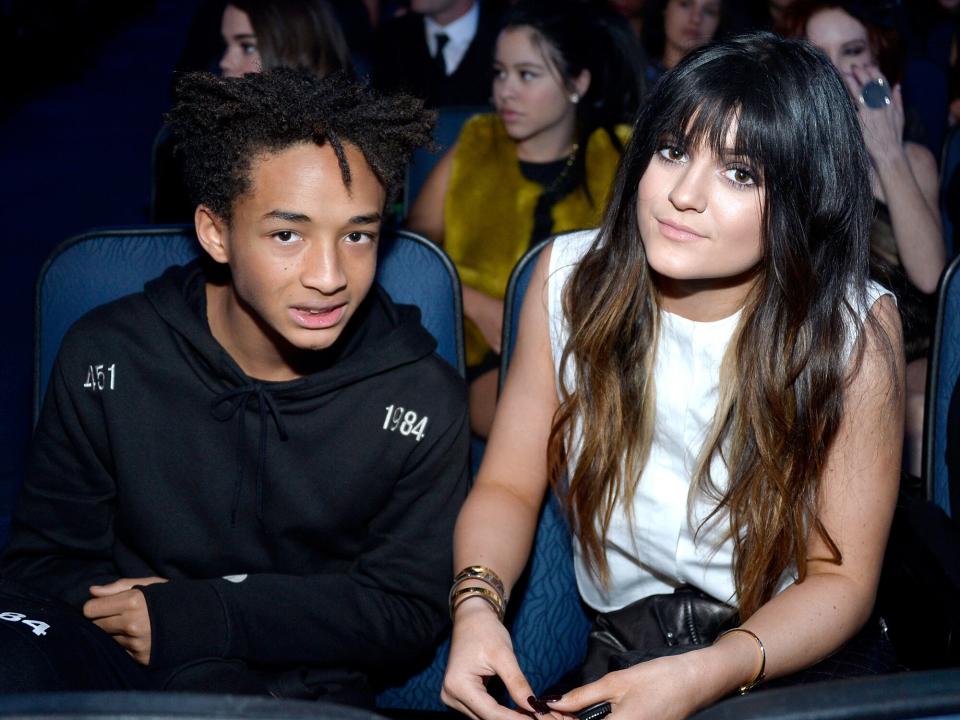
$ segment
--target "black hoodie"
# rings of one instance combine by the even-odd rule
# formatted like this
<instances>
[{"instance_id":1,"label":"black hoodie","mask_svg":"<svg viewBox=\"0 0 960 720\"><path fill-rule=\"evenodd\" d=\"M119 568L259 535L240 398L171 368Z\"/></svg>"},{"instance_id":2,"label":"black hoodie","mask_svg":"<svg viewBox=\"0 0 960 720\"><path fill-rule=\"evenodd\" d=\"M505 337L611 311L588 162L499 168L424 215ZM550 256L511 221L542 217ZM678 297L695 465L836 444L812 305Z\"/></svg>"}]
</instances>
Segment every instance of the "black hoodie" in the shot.
<instances>
[{"instance_id":1,"label":"black hoodie","mask_svg":"<svg viewBox=\"0 0 960 720\"><path fill-rule=\"evenodd\" d=\"M80 607L90 597L88 587L124 577L161 576L171 582L143 587L151 616L153 668L175 668L205 657L239 659L277 676L289 695L318 695L328 686L403 662L428 650L445 625L453 525L467 490L468 425L463 381L434 353L435 341L420 324L417 308L395 305L376 284L335 345L323 352L327 367L306 377L283 383L249 379L213 337L206 322L204 267L198 262L184 268L172 268L137 294L99 308L79 320L63 340L33 442L30 476L21 491L9 546L2 563L3 576Z\"/></svg>"}]
</instances>

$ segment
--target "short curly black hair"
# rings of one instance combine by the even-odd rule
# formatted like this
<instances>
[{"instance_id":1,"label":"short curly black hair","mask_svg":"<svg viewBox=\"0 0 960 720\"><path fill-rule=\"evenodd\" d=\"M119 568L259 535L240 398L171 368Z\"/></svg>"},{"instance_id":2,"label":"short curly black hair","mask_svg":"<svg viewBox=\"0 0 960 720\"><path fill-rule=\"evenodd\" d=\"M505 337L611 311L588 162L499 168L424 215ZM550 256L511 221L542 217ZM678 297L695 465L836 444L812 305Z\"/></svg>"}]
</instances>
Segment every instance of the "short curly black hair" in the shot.
<instances>
[{"instance_id":1,"label":"short curly black hair","mask_svg":"<svg viewBox=\"0 0 960 720\"><path fill-rule=\"evenodd\" d=\"M358 148L386 190L388 200L393 198L401 185L408 160L415 149L428 143L436 114L423 108L423 101L404 94L383 95L339 72L321 79L302 70L281 67L237 78L225 78L206 73L186 73L176 83L176 103L166 117L182 162L186 188L195 205L203 205L229 223L235 200L249 190L251 161L262 152L276 152L301 142L329 143L337 156L345 185L349 187L352 178L344 151L345 142Z\"/></svg>"}]
</instances>

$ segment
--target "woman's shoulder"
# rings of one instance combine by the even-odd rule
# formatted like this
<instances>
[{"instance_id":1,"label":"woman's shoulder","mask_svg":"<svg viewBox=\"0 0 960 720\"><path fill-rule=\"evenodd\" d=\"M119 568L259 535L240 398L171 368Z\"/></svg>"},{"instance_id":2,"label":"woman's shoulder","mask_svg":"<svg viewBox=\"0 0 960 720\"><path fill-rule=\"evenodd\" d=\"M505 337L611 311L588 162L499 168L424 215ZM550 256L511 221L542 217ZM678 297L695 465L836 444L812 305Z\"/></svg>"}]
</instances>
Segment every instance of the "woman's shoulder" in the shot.
<instances>
[{"instance_id":1,"label":"woman's shoulder","mask_svg":"<svg viewBox=\"0 0 960 720\"><path fill-rule=\"evenodd\" d=\"M850 357L857 338L863 328L868 326L867 317L882 298L888 297L892 308L896 308L897 300L893 292L883 285L873 280L868 279L860 293L854 285L849 286L846 294L847 312L843 316L846 330L844 344L844 357ZM882 313L884 308L878 306ZM892 310L895 314L897 310Z\"/></svg>"},{"instance_id":2,"label":"woman's shoulder","mask_svg":"<svg viewBox=\"0 0 960 720\"><path fill-rule=\"evenodd\" d=\"M552 283L556 279L561 280L558 285L562 286L573 269L592 245L598 233L597 228L566 233L556 236L552 242L549 268L550 272L549 279Z\"/></svg>"},{"instance_id":3,"label":"woman's shoulder","mask_svg":"<svg viewBox=\"0 0 960 720\"><path fill-rule=\"evenodd\" d=\"M500 162L504 160L508 151L513 146L506 134L499 116L493 113L484 113L470 117L462 127L453 150L452 159L455 165L464 165L472 170L479 166L488 164L493 160Z\"/></svg>"},{"instance_id":4,"label":"woman's shoulder","mask_svg":"<svg viewBox=\"0 0 960 720\"><path fill-rule=\"evenodd\" d=\"M482 113L474 115L467 119L462 128L458 140L458 145L461 145L465 140L469 141L473 140L478 141L488 140L506 133L499 117L496 113Z\"/></svg>"},{"instance_id":5,"label":"woman's shoulder","mask_svg":"<svg viewBox=\"0 0 960 720\"><path fill-rule=\"evenodd\" d=\"M874 280L868 279L866 283L862 297L863 301L855 305L858 309L858 313L862 320L879 299L885 296L889 296L896 305L896 297L891 289Z\"/></svg>"}]
</instances>

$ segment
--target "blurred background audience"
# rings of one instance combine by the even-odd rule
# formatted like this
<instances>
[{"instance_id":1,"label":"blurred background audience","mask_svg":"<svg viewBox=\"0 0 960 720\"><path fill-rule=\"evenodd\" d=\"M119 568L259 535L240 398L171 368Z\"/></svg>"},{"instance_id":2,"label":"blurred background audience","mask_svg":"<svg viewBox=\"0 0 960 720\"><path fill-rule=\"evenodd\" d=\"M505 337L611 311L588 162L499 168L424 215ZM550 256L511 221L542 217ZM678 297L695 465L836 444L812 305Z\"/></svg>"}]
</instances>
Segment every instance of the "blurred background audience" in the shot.
<instances>
[{"instance_id":1,"label":"blurred background audience","mask_svg":"<svg viewBox=\"0 0 960 720\"><path fill-rule=\"evenodd\" d=\"M320 77L339 70L352 71L350 52L338 19L327 0L231 0L222 13L221 34L225 49L218 66L225 77L232 77L282 66L306 68Z\"/></svg>"},{"instance_id":2,"label":"blurred background audience","mask_svg":"<svg viewBox=\"0 0 960 720\"><path fill-rule=\"evenodd\" d=\"M623 15L629 22L636 36L640 39L642 32L645 0L609 0L609 5L616 11Z\"/></svg>"},{"instance_id":3,"label":"blurred background audience","mask_svg":"<svg viewBox=\"0 0 960 720\"><path fill-rule=\"evenodd\" d=\"M490 62L500 22L499 9L492 0L410 0L409 12L385 22L379 29L374 46L373 84L382 90L405 90L426 99L429 106L469 105L489 105Z\"/></svg>"},{"instance_id":4,"label":"blurred background audience","mask_svg":"<svg viewBox=\"0 0 960 720\"><path fill-rule=\"evenodd\" d=\"M496 106L497 112L469 122L459 145L446 156L410 215L410 225L446 244L463 274L471 349L471 377L494 386L502 291L512 263L530 244L556 231L597 223L623 137L617 123L632 121L645 76L653 80L693 48L723 34L761 28L805 36L825 48L847 80L856 103L864 83L884 76L892 104L860 110L874 166L875 254L892 265L911 340L911 426L916 430L922 404L929 298L946 259L937 203L960 228L960 177L939 177L942 148L960 119L960 0L855 0L833 3L781 0L566 0L542 3L544 13L563 16L570 5L584 18L570 42L514 21L492 69L501 18L514 12L510 0L175 0L132 3L115 0L65 0L56 4L24 0L0 0L0 45L8 72L0 107L0 160L3 172L2 208L7 234L3 305L7 311L0 383L3 452L0 470L0 517L4 517L22 475L30 425L34 280L44 259L61 240L92 227L145 224L151 220L190 221L193 209L180 198L177 212L163 213L163 189L151 181L164 167L151 168L153 143L160 130L174 71L203 69L230 74L278 64L308 65L320 73L348 67L383 88L409 88L434 106ZM487 210L504 201L506 187L522 199L504 212ZM519 56L545 69L541 78L523 68ZM841 28L855 34L838 38Z\"/></svg>"},{"instance_id":5,"label":"blurred background audience","mask_svg":"<svg viewBox=\"0 0 960 720\"><path fill-rule=\"evenodd\" d=\"M724 3L731 0L648 0L645 5L641 36L648 60L646 75L648 83L654 82L688 53L722 35L722 22L724 15Z\"/></svg>"},{"instance_id":6,"label":"blurred background audience","mask_svg":"<svg viewBox=\"0 0 960 720\"><path fill-rule=\"evenodd\" d=\"M929 343L935 309L932 295L945 264L945 250L940 220L937 160L926 146L912 140L906 122L901 88L902 56L892 14L884 4L819 0L795 0L785 14L783 28L787 34L808 39L822 50L837 67L858 107L861 125L872 166L872 190L877 208L870 239L875 278L895 291L904 321L904 336L907 353L907 408L905 448L909 471L919 476L921 466L923 417ZM871 85L882 92L879 102L868 102Z\"/></svg>"},{"instance_id":7,"label":"blurred background audience","mask_svg":"<svg viewBox=\"0 0 960 720\"><path fill-rule=\"evenodd\" d=\"M484 437L491 423L496 395L504 292L513 266L530 246L556 232L595 226L599 222L628 132L627 126L637 109L642 91L642 70L637 61L636 39L626 20L601 3L572 0L521 0L509 10L496 43L492 86L485 84L498 112L474 117L465 126L456 143L431 173L408 218L408 226L442 244L453 259L463 281L472 425L475 432Z\"/></svg>"},{"instance_id":8,"label":"blurred background audience","mask_svg":"<svg viewBox=\"0 0 960 720\"><path fill-rule=\"evenodd\" d=\"M217 68L227 78L283 66L307 69L320 77L336 71L353 72L351 53L337 16L328 0L231 0L222 10L220 17L221 53ZM166 132L161 132L156 141L153 156L153 191L151 197L151 221L158 223L193 223L194 208L185 190L180 164L173 151L172 140Z\"/></svg>"}]
</instances>

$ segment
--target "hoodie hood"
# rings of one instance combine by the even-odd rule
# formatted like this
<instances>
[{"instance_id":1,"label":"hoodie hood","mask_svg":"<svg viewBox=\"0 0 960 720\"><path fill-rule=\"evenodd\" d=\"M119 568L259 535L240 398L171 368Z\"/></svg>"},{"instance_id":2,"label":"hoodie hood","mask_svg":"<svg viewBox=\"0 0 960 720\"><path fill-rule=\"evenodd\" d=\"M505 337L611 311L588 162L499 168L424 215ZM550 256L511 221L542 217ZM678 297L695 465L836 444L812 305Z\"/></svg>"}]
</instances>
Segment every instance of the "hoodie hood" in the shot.
<instances>
[{"instance_id":1,"label":"hoodie hood","mask_svg":"<svg viewBox=\"0 0 960 720\"><path fill-rule=\"evenodd\" d=\"M175 342L187 364L211 392L210 413L219 422L237 422L237 444L236 472L231 509L231 526L236 524L247 459L247 409L255 410L258 422L255 469L256 517L262 522L265 466L271 437L271 424L279 442L286 442L288 438L285 416L309 414L323 404L326 396L371 377L420 360L434 351L437 341L421 326L419 308L394 305L384 290L375 283L334 345L321 351L319 370L301 378L281 382L260 380L248 377L212 335L206 318L206 284L220 268L207 269L208 260L201 258L186 266L171 267L160 277L145 285L145 296L156 312L172 331Z\"/></svg>"},{"instance_id":2,"label":"hoodie hood","mask_svg":"<svg viewBox=\"0 0 960 720\"><path fill-rule=\"evenodd\" d=\"M281 382L258 380L247 376L212 335L206 317L205 285L220 268L208 269L209 262L202 258L184 266L171 267L161 276L145 285L145 295L157 313L173 332L192 366L215 394L255 383L271 394L287 413L312 409L311 400L364 379L419 360L433 353L437 341L420 325L420 311L414 306L396 305L376 282L334 345L317 353L322 355L318 370L301 378Z\"/></svg>"}]
</instances>

